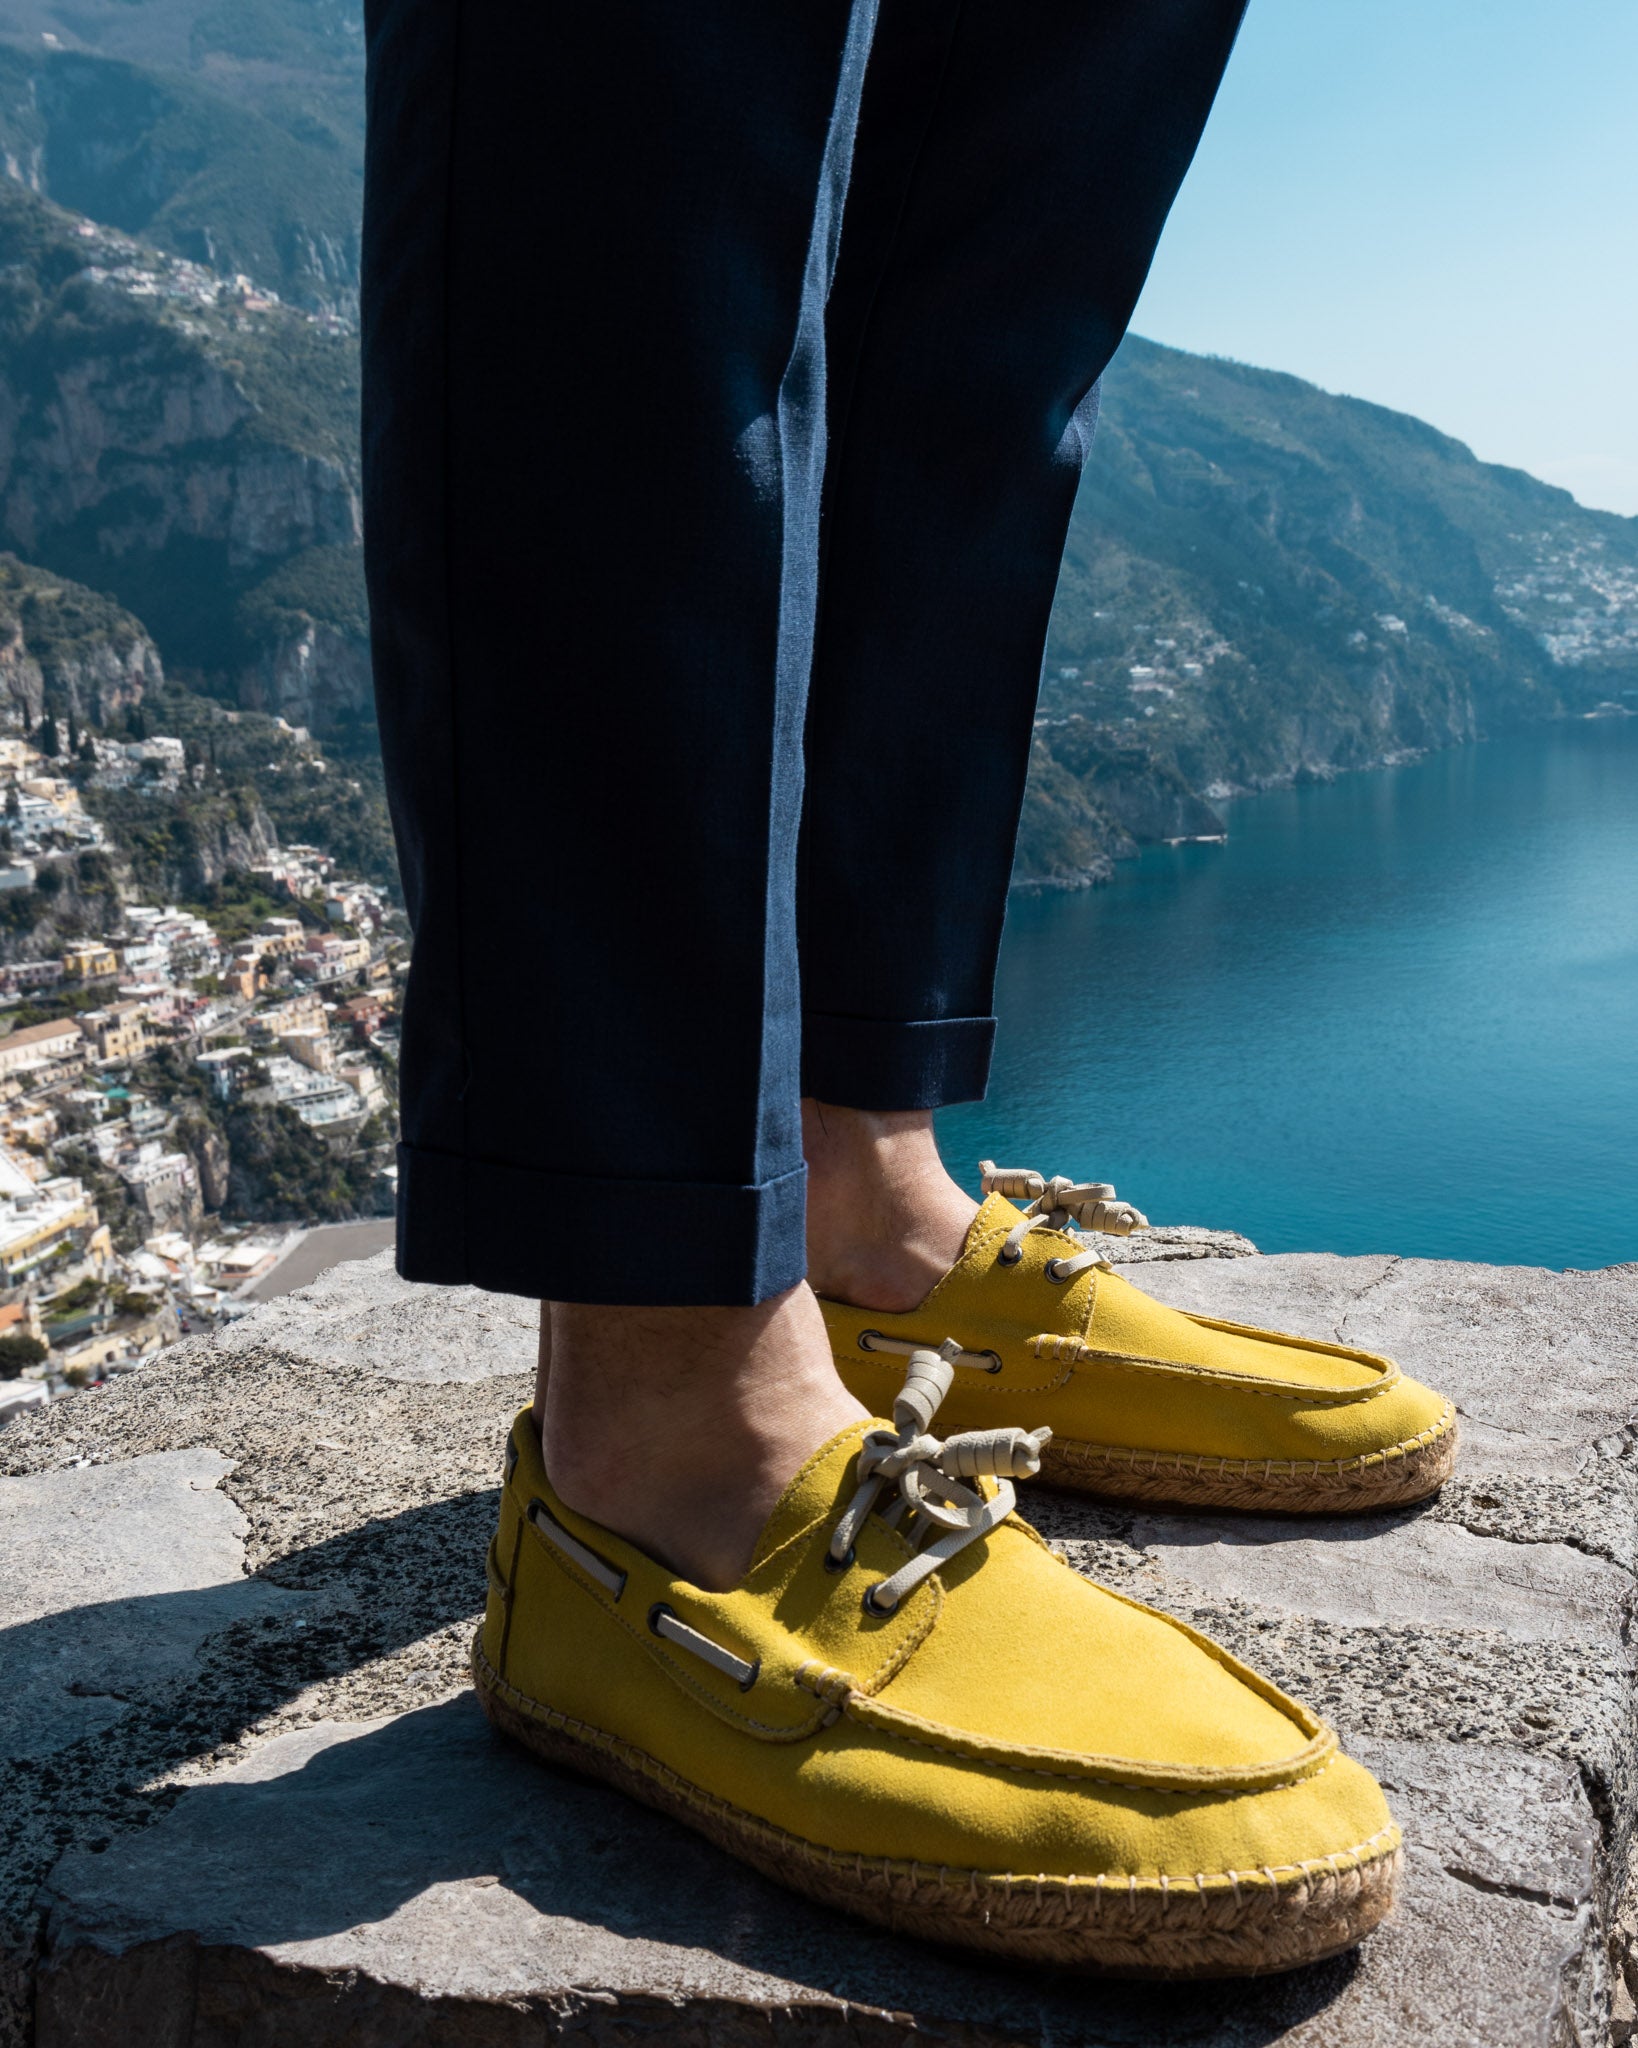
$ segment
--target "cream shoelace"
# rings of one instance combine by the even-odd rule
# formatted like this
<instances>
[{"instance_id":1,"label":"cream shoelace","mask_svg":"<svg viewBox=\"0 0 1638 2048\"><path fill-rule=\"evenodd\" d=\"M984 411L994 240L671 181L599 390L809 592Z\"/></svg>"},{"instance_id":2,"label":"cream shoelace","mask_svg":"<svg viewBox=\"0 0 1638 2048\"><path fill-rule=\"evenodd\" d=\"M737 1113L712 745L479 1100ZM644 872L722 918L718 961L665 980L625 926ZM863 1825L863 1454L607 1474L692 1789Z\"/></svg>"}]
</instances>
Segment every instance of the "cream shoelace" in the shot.
<instances>
[{"instance_id":1,"label":"cream shoelace","mask_svg":"<svg viewBox=\"0 0 1638 2048\"><path fill-rule=\"evenodd\" d=\"M1149 1227L1147 1217L1130 1204L1118 1199L1113 1185L1102 1183L1075 1184L1062 1175L1048 1179L1030 1170L998 1169L993 1161L980 1161L982 1191L1016 1201L1029 1200L1023 1219L1009 1231L998 1257L1003 1264L1016 1264L1022 1256L1022 1239L1036 1229L1063 1230L1073 1223L1086 1230L1122 1237ZM1101 1254L1092 1247L1073 1257L1050 1260L1044 1269L1047 1278L1062 1284L1101 1261Z\"/></svg>"},{"instance_id":2,"label":"cream shoelace","mask_svg":"<svg viewBox=\"0 0 1638 2048\"><path fill-rule=\"evenodd\" d=\"M949 1339L937 1350L915 1349L893 1411L896 1433L876 1429L865 1436L857 1462L859 1487L830 1537L826 1561L838 1569L850 1560L857 1534L885 1488L896 1482L899 1495L882 1518L901 1530L917 1554L865 1593L865 1607L877 1614L890 1613L910 1591L964 1549L999 1525L1016 1506L1012 1480L1036 1475L1051 1430L1008 1428L962 1432L943 1440L929 1433L932 1418L952 1383L962 1347ZM991 1498L960 1482L983 1476L1000 1482Z\"/></svg>"}]
</instances>

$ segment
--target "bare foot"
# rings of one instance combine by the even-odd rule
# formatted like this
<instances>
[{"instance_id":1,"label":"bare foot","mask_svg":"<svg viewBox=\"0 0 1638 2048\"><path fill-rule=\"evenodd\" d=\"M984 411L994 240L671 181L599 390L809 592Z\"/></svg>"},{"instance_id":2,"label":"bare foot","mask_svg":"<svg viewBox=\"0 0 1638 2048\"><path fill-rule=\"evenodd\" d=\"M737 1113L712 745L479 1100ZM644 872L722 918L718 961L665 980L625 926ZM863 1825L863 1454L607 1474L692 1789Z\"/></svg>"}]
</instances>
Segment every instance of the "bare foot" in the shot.
<instances>
[{"instance_id":1,"label":"bare foot","mask_svg":"<svg viewBox=\"0 0 1638 2048\"><path fill-rule=\"evenodd\" d=\"M544 1442L547 1473L565 1505L611 1528L698 1586L725 1591L743 1579L768 1516L790 1479L821 1444L867 1414L837 1378L819 1308L806 1285L752 1308L635 1308L552 1303Z\"/></svg>"},{"instance_id":2,"label":"bare foot","mask_svg":"<svg viewBox=\"0 0 1638 2048\"><path fill-rule=\"evenodd\" d=\"M938 1154L931 1111L875 1113L837 1107L803 1099L804 1150L808 1166L807 1200L809 1276L816 1293L862 1307L900 1314L915 1308L961 1255L977 1205L948 1175Z\"/></svg>"}]
</instances>

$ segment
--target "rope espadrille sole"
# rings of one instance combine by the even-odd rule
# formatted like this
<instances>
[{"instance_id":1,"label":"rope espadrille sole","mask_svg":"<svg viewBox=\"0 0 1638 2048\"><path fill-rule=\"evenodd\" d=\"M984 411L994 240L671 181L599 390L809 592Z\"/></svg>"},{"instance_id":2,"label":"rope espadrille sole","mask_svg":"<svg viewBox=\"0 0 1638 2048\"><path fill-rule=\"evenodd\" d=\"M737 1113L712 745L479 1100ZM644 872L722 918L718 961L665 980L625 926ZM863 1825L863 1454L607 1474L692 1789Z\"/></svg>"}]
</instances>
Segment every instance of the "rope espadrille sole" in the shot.
<instances>
[{"instance_id":1,"label":"rope espadrille sole","mask_svg":"<svg viewBox=\"0 0 1638 2048\"><path fill-rule=\"evenodd\" d=\"M1054 1439L1042 1451L1040 1481L1107 1496L1184 1507L1218 1507L1278 1513L1334 1513L1404 1505L1428 1497L1447 1481L1457 1460L1458 1432L1454 1407L1447 1403L1439 1422L1419 1436L1352 1459L1332 1462L1300 1460L1240 1460L1184 1453L1156 1452Z\"/></svg>"},{"instance_id":2,"label":"rope espadrille sole","mask_svg":"<svg viewBox=\"0 0 1638 2048\"><path fill-rule=\"evenodd\" d=\"M1349 1852L1299 1865L1153 1879L1046 1877L969 1871L839 1853L783 1831L702 1791L641 1750L529 1698L501 1678L483 1655L481 1629L473 1644L472 1669L480 1703L493 1724L550 1763L602 1781L682 1822L772 1879L823 1904L851 1912L897 1932L1051 1966L1125 1977L1239 1976L1286 1970L1344 1952L1376 1928L1392 1904L1402 1854L1399 1830L1391 1826Z\"/></svg>"}]
</instances>

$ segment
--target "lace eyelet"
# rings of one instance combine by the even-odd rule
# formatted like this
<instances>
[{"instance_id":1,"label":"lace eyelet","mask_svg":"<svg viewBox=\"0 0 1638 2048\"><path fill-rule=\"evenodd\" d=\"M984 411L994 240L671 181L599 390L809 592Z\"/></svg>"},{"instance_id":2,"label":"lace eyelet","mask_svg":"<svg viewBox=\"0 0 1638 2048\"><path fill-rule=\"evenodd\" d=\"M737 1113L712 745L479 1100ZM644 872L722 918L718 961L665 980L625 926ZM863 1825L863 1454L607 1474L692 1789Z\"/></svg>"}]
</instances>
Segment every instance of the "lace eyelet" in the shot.
<instances>
[{"instance_id":1,"label":"lace eyelet","mask_svg":"<svg viewBox=\"0 0 1638 2048\"><path fill-rule=\"evenodd\" d=\"M647 1618L647 1624L651 1633L657 1636L661 1633L658 1625L661 1618L675 1618L675 1611L667 1602L656 1602L650 1608Z\"/></svg>"},{"instance_id":2,"label":"lace eyelet","mask_svg":"<svg viewBox=\"0 0 1638 2048\"><path fill-rule=\"evenodd\" d=\"M1055 1258L1048 1261L1043 1270L1045 1278L1054 1284L1063 1285L1073 1276L1062 1269L1063 1262Z\"/></svg>"},{"instance_id":3,"label":"lace eyelet","mask_svg":"<svg viewBox=\"0 0 1638 2048\"><path fill-rule=\"evenodd\" d=\"M839 1574L851 1568L856 1559L856 1545L850 1544L844 1555L840 1558L834 1557L827 1548L823 1560L825 1572L832 1574Z\"/></svg>"},{"instance_id":4,"label":"lace eyelet","mask_svg":"<svg viewBox=\"0 0 1638 2048\"><path fill-rule=\"evenodd\" d=\"M881 1333L873 1329L864 1329L859 1332L857 1339L858 1348L867 1353L874 1353L876 1349L876 1344L873 1340L879 1339Z\"/></svg>"},{"instance_id":5,"label":"lace eyelet","mask_svg":"<svg viewBox=\"0 0 1638 2048\"><path fill-rule=\"evenodd\" d=\"M862 1604L866 1613L874 1617L884 1618L894 1611L892 1604L878 1604L876 1596L878 1588L873 1584L863 1595Z\"/></svg>"},{"instance_id":6,"label":"lace eyelet","mask_svg":"<svg viewBox=\"0 0 1638 2048\"><path fill-rule=\"evenodd\" d=\"M993 1376L1002 1372L1004 1368L1004 1363L1000 1356L991 1350L981 1355L986 1356L991 1362L983 1368L985 1373Z\"/></svg>"},{"instance_id":7,"label":"lace eyelet","mask_svg":"<svg viewBox=\"0 0 1638 2048\"><path fill-rule=\"evenodd\" d=\"M1015 1266L1022 1260L1023 1254L1021 1246L1009 1250L1004 1245L998 1254L998 1263L1008 1266Z\"/></svg>"}]
</instances>

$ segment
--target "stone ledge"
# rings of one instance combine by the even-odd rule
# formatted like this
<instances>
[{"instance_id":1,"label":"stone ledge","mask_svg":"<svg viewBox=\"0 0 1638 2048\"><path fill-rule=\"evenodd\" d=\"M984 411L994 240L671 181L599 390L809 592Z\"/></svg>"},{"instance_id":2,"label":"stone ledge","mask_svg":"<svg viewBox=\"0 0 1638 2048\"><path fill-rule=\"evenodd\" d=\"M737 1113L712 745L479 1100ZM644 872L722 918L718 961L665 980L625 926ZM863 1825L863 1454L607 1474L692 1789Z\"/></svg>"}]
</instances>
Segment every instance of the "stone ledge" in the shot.
<instances>
[{"instance_id":1,"label":"stone ledge","mask_svg":"<svg viewBox=\"0 0 1638 2048\"><path fill-rule=\"evenodd\" d=\"M1337 1524L1170 1518L1037 1491L1027 1509L1076 1564L1202 1624L1324 1710L1383 1777L1410 1844L1405 1905L1359 1956L1276 1980L1205 1987L1096 1986L959 1961L794 1901L669 1822L534 1764L488 1733L462 1684L505 1425L528 1388L534 1343L527 1303L405 1286L383 1259L348 1266L115 1384L25 1417L0 1434L0 1642L10 1683L0 1710L4 2042L25 2042L36 1994L41 2048L519 2044L549 2039L707 2041L1243 2044L1591 2044L1628 2038L1623 1888L1637 1799L1629 1623L1637 1512L1632 1423L1638 1363L1638 1268L1575 1275L1394 1260L1251 1256L1237 1242L1205 1256L1182 1248L1146 1264L1141 1284L1169 1301L1391 1351L1456 1395L1471 1444L1463 1473L1430 1509Z\"/></svg>"}]
</instances>

